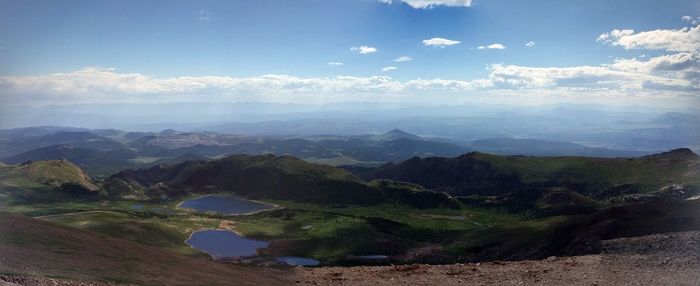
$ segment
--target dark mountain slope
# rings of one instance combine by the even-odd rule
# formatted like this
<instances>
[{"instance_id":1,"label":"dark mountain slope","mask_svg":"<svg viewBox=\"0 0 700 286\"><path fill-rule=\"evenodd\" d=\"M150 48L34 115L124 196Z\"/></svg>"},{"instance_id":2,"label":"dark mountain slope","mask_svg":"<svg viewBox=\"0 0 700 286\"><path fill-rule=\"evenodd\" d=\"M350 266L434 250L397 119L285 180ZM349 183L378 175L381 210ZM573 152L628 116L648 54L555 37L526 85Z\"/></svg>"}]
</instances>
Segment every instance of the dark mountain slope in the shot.
<instances>
[{"instance_id":1,"label":"dark mountain slope","mask_svg":"<svg viewBox=\"0 0 700 286\"><path fill-rule=\"evenodd\" d=\"M675 149L670 151L657 154L650 155L641 157L645 159L656 160L672 160L691 161L700 159L700 157L691 150L687 148L681 148L679 149Z\"/></svg>"},{"instance_id":2,"label":"dark mountain slope","mask_svg":"<svg viewBox=\"0 0 700 286\"><path fill-rule=\"evenodd\" d=\"M662 187L674 184L693 186L700 186L697 155L686 149L680 149L662 154L632 159L613 158L563 157L541 157L503 156L479 153L470 153L454 158L414 158L395 165L390 164L374 169L357 169L356 174L365 179L387 179L415 183L433 190L445 191L454 195L484 195L505 193L534 188L564 187L587 196L593 196L603 199L625 194L625 189L629 189L636 193L650 193L660 191Z\"/></svg>"},{"instance_id":3,"label":"dark mountain slope","mask_svg":"<svg viewBox=\"0 0 700 286\"><path fill-rule=\"evenodd\" d=\"M518 175L514 173L501 172L495 169L490 162L478 159L475 153L469 153L456 158L442 158L438 157L424 158L413 158L395 165L385 165L363 176L367 180L377 179L387 179L414 183L432 190L445 192L455 195L489 195L505 193L524 186Z\"/></svg>"},{"instance_id":4,"label":"dark mountain slope","mask_svg":"<svg viewBox=\"0 0 700 286\"><path fill-rule=\"evenodd\" d=\"M420 136L406 132L402 130L398 129L394 129L388 132L370 137L370 140L379 141L391 141L399 139L422 140L423 140Z\"/></svg>"},{"instance_id":5,"label":"dark mountain slope","mask_svg":"<svg viewBox=\"0 0 700 286\"><path fill-rule=\"evenodd\" d=\"M259 156L235 155L218 160L202 161L188 161L178 164L164 166L160 165L151 168L138 170L125 170L114 175L105 181L104 187L109 195L128 198L155 199L172 198L191 193L231 192L241 196L252 198L276 199L323 204L332 204L370 205L381 203L395 203L417 208L456 208L460 206L455 199L444 193L425 190L421 186L384 180L367 183L342 169L330 166L310 163L303 160L288 156L263 155Z\"/></svg>"},{"instance_id":6,"label":"dark mountain slope","mask_svg":"<svg viewBox=\"0 0 700 286\"><path fill-rule=\"evenodd\" d=\"M226 191L253 198L268 198L323 203L374 204L385 200L384 194L376 188L369 187L361 180L344 170L328 166L309 163L292 157L267 155L261 156L235 155L218 160L206 161L189 161L179 164L167 166L158 166L141 170L127 170L114 175L104 184L110 194L126 194L134 189L150 189L151 194L172 196L182 194L189 191L200 192L217 192Z\"/></svg>"}]
</instances>

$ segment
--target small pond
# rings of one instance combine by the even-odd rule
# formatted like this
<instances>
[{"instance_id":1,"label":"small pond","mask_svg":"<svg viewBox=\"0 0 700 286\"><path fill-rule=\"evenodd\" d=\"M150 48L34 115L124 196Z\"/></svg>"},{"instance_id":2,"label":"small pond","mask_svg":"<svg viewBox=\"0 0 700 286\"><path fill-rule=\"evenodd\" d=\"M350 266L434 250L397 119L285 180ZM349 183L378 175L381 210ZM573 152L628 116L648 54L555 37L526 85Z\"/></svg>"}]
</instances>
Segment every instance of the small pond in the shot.
<instances>
[{"instance_id":1,"label":"small pond","mask_svg":"<svg viewBox=\"0 0 700 286\"><path fill-rule=\"evenodd\" d=\"M319 265L320 262L318 260L309 258L301 257L287 256L283 256L285 257L279 257L275 260L278 262L293 266L315 266Z\"/></svg>"},{"instance_id":2,"label":"small pond","mask_svg":"<svg viewBox=\"0 0 700 286\"><path fill-rule=\"evenodd\" d=\"M259 240L255 240L242 237L232 231L224 230L202 230L193 232L189 239L184 242L194 248L209 254L216 259L235 257L246 257L256 255L256 250L260 248L264 248L268 246L269 242Z\"/></svg>"},{"instance_id":3,"label":"small pond","mask_svg":"<svg viewBox=\"0 0 700 286\"><path fill-rule=\"evenodd\" d=\"M248 213L273 208L273 206L239 198L227 196L209 195L185 201L178 206L181 208L192 209L199 212L206 212L210 211L223 214L229 214L231 215Z\"/></svg>"}]
</instances>

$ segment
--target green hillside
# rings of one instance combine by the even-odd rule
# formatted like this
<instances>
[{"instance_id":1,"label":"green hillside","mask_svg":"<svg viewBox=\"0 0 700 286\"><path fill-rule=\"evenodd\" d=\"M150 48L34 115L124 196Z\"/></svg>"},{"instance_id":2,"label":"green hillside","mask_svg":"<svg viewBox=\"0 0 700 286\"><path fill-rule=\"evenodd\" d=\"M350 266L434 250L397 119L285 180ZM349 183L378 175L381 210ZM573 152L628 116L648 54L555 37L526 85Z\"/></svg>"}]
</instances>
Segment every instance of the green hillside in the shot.
<instances>
[{"instance_id":1,"label":"green hillside","mask_svg":"<svg viewBox=\"0 0 700 286\"><path fill-rule=\"evenodd\" d=\"M48 161L29 161L19 165L6 165L0 166L0 192L5 199L5 203L14 200L26 201L47 200L53 200L65 195L76 197L96 195L100 189L99 185L90 178L81 168L66 160L52 160Z\"/></svg>"},{"instance_id":2,"label":"green hillside","mask_svg":"<svg viewBox=\"0 0 700 286\"><path fill-rule=\"evenodd\" d=\"M38 185L52 188L60 187L65 184L74 184L79 185L90 191L97 191L99 188L85 172L79 167L67 160L49 160L47 161L29 161L19 165L6 165L0 166L0 176L2 176L2 183L4 187L13 187L36 186Z\"/></svg>"}]
</instances>

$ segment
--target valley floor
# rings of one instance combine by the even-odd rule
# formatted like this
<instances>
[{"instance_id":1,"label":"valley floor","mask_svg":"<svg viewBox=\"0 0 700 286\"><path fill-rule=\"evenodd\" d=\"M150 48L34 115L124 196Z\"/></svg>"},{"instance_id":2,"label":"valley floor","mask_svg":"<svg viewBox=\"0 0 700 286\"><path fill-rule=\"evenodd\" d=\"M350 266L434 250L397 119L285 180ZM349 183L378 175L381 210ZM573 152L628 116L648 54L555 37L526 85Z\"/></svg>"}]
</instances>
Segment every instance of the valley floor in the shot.
<instances>
[{"instance_id":1,"label":"valley floor","mask_svg":"<svg viewBox=\"0 0 700 286\"><path fill-rule=\"evenodd\" d=\"M569 257L553 257L538 261L496 262L469 264L435 265L418 265L339 267L297 268L295 272L298 285L700 285L700 231L649 235L638 237L613 239L604 241L603 252L597 255L592 255Z\"/></svg>"}]
</instances>

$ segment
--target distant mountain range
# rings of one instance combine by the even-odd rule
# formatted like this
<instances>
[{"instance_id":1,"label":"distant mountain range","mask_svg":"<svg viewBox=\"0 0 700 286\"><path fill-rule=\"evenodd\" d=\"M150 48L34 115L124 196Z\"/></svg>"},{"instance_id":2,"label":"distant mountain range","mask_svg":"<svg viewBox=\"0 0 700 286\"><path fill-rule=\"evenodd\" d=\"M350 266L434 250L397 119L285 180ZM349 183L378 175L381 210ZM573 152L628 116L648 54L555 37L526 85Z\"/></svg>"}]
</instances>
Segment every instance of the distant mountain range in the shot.
<instances>
[{"instance_id":1,"label":"distant mountain range","mask_svg":"<svg viewBox=\"0 0 700 286\"><path fill-rule=\"evenodd\" d=\"M588 147L584 145L573 143L557 141L533 139L494 138L493 138L483 139L470 142L468 146L473 149L481 152L504 155L552 156L575 156L598 157L637 157L654 153L649 151L641 151L619 150L604 148Z\"/></svg>"},{"instance_id":2,"label":"distant mountain range","mask_svg":"<svg viewBox=\"0 0 700 286\"><path fill-rule=\"evenodd\" d=\"M448 138L424 137L398 129L384 133L347 136L338 135L290 136L251 136L210 132L184 132L168 129L158 132L130 132L114 129L85 129L66 127L47 126L0 130L0 160L6 163L15 164L30 160L54 160L67 159L77 164L94 177L104 178L125 168L142 168L165 163L177 163L189 159L211 159L234 154L248 154L253 155L270 154L294 156L308 161L331 165L378 166L387 162L399 162L415 157L452 157L473 151L503 155L612 157L637 157L653 153L648 151L636 151L591 147L574 143L535 139L490 138L461 143Z\"/></svg>"},{"instance_id":3,"label":"distant mountain range","mask_svg":"<svg viewBox=\"0 0 700 286\"><path fill-rule=\"evenodd\" d=\"M306 138L323 134L345 136L355 136L363 134L375 135L391 129L399 129L428 138L447 138L464 146L472 141L490 138L525 138L576 143L591 147L652 152L682 147L700 151L700 131L697 127L700 122L700 110L691 106L684 109L665 109L661 107L585 105L581 104L545 105L528 108L490 104L453 105L448 106L391 104L356 102L320 105L280 104L255 102L237 103L201 103L192 103L153 104L98 104L51 106L8 111L2 123L7 127L44 125L48 124L94 128L110 127L136 131L157 133L158 130L173 129L183 132L199 133L204 130L213 132L267 137L276 136ZM207 110L207 114L202 114L201 110ZM107 131L111 129L91 129Z\"/></svg>"}]
</instances>

